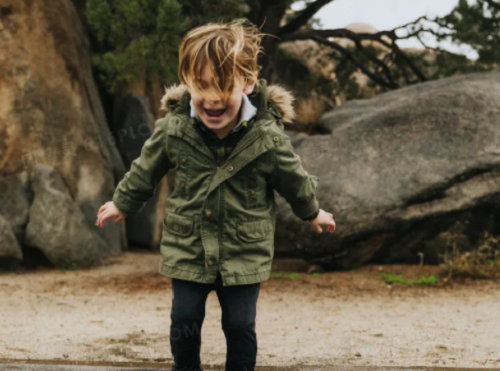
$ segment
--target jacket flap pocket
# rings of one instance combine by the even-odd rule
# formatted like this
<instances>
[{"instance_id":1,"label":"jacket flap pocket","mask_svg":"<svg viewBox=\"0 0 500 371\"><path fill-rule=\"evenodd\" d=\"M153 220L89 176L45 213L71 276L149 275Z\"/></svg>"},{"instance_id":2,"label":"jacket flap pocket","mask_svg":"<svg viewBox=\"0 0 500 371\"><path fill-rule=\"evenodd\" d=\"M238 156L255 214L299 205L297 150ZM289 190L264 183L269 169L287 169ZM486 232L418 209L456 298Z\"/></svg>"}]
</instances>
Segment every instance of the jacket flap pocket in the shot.
<instances>
[{"instance_id":1,"label":"jacket flap pocket","mask_svg":"<svg viewBox=\"0 0 500 371\"><path fill-rule=\"evenodd\" d=\"M168 212L166 219L166 226L167 230L173 234L184 236L188 236L192 234L193 228L193 218L191 217L183 216Z\"/></svg>"},{"instance_id":2,"label":"jacket flap pocket","mask_svg":"<svg viewBox=\"0 0 500 371\"><path fill-rule=\"evenodd\" d=\"M238 235L242 240L250 242L265 239L268 235L269 231L273 229L271 220L258 220L260 221L239 222L237 226L237 231Z\"/></svg>"}]
</instances>

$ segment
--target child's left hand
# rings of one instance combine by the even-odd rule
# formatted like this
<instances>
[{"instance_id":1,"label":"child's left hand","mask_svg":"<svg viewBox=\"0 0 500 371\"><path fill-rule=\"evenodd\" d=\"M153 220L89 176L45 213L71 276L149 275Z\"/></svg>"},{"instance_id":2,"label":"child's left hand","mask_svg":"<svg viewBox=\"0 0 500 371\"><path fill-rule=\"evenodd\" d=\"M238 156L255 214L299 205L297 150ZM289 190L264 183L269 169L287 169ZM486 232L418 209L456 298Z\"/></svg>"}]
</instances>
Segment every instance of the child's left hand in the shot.
<instances>
[{"instance_id":1,"label":"child's left hand","mask_svg":"<svg viewBox=\"0 0 500 371\"><path fill-rule=\"evenodd\" d=\"M328 226L327 231L331 233L333 233L335 230L336 225L334 220L333 219L333 215L330 213L325 212L324 210L320 209L318 216L314 219L309 221L309 222L318 233L322 233L323 230L321 226L323 225L327 225Z\"/></svg>"}]
</instances>

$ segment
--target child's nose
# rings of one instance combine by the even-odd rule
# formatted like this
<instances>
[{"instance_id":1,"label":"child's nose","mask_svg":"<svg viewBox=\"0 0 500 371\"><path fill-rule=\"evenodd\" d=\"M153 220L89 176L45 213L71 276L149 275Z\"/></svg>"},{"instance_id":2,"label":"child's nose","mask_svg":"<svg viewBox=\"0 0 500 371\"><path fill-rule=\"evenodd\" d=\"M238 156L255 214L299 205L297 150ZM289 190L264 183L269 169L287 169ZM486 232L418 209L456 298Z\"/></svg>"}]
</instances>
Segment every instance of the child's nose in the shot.
<instances>
[{"instance_id":1,"label":"child's nose","mask_svg":"<svg viewBox=\"0 0 500 371\"><path fill-rule=\"evenodd\" d=\"M207 99L207 100L210 104L214 105L218 105L218 104L222 103L222 98L218 96L212 96Z\"/></svg>"},{"instance_id":2,"label":"child's nose","mask_svg":"<svg viewBox=\"0 0 500 371\"><path fill-rule=\"evenodd\" d=\"M212 91L206 91L205 94L204 100L209 103L215 105L222 103L223 100L221 96L218 92Z\"/></svg>"}]
</instances>

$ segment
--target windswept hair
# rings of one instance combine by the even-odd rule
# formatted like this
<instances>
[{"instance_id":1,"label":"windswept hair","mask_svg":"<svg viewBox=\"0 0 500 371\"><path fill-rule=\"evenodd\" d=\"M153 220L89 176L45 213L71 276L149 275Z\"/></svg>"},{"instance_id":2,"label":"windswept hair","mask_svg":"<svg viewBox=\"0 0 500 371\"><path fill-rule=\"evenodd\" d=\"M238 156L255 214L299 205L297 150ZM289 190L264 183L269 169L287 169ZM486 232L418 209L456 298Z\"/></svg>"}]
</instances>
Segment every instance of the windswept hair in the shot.
<instances>
[{"instance_id":1,"label":"windswept hair","mask_svg":"<svg viewBox=\"0 0 500 371\"><path fill-rule=\"evenodd\" d=\"M258 54L264 52L261 45L262 35L258 28L246 19L237 19L227 23L219 22L212 22L193 29L183 38L179 51L179 64L178 73L180 82L185 85L191 85L200 95L204 96L204 91L200 83L202 69L207 65L211 69L214 77L214 83L226 103L234 88L234 78L243 77L246 85L255 82L258 87L259 82L254 73L263 68L257 64Z\"/></svg>"}]
</instances>

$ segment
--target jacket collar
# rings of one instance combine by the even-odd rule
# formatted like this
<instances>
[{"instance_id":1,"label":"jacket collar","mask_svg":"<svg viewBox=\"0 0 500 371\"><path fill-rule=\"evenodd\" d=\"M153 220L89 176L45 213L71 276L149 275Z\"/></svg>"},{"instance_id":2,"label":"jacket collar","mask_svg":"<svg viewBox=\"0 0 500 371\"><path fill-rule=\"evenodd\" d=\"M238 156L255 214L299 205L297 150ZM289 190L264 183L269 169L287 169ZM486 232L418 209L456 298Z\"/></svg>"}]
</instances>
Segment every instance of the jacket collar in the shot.
<instances>
[{"instance_id":1,"label":"jacket collar","mask_svg":"<svg viewBox=\"0 0 500 371\"><path fill-rule=\"evenodd\" d=\"M257 114L253 117L254 122L247 133L239 140L221 168L216 174L211 184L209 192L213 191L218 185L235 174L255 158L274 147L274 143L262 135L260 127L279 117L283 122L290 122L295 116L292 104L294 96L279 85L272 85L268 87L265 79L259 79L260 87L256 86L254 90L248 97L257 110ZM194 118L190 117L190 94L183 85L174 85L167 89L161 101L162 109L173 114L175 124L169 127L169 134L182 138L189 143L196 149L215 161L214 156L194 126L189 124Z\"/></svg>"},{"instance_id":2,"label":"jacket collar","mask_svg":"<svg viewBox=\"0 0 500 371\"><path fill-rule=\"evenodd\" d=\"M257 108L257 114L252 119L256 121L251 125L250 130L244 134L214 177L210 185L209 192L213 191L223 182L235 174L260 155L274 147L273 141L266 136L263 136L260 127L279 117L283 122L290 122L295 116L292 104L294 96L279 85L272 85L268 87L265 79L259 79L260 87L256 86L254 90L248 97L253 105ZM169 129L169 134L182 138L199 151L215 161L214 156L193 125L188 124L196 119L190 117L190 94L183 85L174 85L167 89L161 101L162 109L173 114L173 124Z\"/></svg>"},{"instance_id":3,"label":"jacket collar","mask_svg":"<svg viewBox=\"0 0 500 371\"><path fill-rule=\"evenodd\" d=\"M295 111L293 105L294 97L291 92L279 85L275 84L267 85L266 79L259 79L260 86L256 86L251 94L247 95L251 102L257 109L256 119L264 118L270 113L281 117L282 121L287 123L291 123L295 117ZM174 84L169 87L165 87L165 93L161 100L161 104L160 109L169 112L182 113L189 116L191 111L190 103L191 97L185 86L181 84Z\"/></svg>"},{"instance_id":4,"label":"jacket collar","mask_svg":"<svg viewBox=\"0 0 500 371\"><path fill-rule=\"evenodd\" d=\"M240 130L243 126L244 122L248 121L255 116L257 112L257 108L251 102L247 95L243 93L242 96L241 110L241 114L238 122L235 127L230 132L236 132ZM190 116L197 119L199 122L200 118L195 109L192 103L192 100L190 100ZM208 130L204 125L199 126L205 131Z\"/></svg>"}]
</instances>

